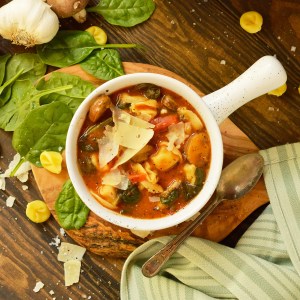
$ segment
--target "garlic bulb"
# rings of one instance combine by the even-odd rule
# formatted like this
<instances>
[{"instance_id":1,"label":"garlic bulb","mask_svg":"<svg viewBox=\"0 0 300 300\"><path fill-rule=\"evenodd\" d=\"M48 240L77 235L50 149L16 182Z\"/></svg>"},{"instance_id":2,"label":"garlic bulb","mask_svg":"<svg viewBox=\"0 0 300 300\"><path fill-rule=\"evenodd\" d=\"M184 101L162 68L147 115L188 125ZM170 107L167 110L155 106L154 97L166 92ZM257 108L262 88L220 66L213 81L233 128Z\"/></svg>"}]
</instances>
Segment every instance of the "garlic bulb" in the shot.
<instances>
[{"instance_id":1,"label":"garlic bulb","mask_svg":"<svg viewBox=\"0 0 300 300\"><path fill-rule=\"evenodd\" d=\"M57 16L51 9L49 5L42 0L14 0L0 8L0 34L3 38L11 40L14 44L21 45L28 47L49 42L56 34L59 28L59 21Z\"/></svg>"}]
</instances>

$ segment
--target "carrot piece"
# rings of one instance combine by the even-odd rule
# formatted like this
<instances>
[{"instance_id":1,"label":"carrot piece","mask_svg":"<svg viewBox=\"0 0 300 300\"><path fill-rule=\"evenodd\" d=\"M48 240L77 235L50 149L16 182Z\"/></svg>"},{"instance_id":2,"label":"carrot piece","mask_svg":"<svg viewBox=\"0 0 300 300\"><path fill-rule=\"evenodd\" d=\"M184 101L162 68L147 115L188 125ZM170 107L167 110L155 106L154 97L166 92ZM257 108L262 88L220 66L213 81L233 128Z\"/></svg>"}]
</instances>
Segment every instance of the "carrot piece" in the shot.
<instances>
[{"instance_id":1,"label":"carrot piece","mask_svg":"<svg viewBox=\"0 0 300 300\"><path fill-rule=\"evenodd\" d=\"M133 173L135 174L130 174L129 173L128 178L131 182L131 183L135 183L145 181L146 179L146 177L147 175L143 173Z\"/></svg>"},{"instance_id":2,"label":"carrot piece","mask_svg":"<svg viewBox=\"0 0 300 300\"><path fill-rule=\"evenodd\" d=\"M152 124L155 124L154 131L162 131L168 128L169 125L175 124L179 122L179 119L177 115L175 114L171 114L173 115L162 116L158 117L153 120L152 119Z\"/></svg>"}]
</instances>

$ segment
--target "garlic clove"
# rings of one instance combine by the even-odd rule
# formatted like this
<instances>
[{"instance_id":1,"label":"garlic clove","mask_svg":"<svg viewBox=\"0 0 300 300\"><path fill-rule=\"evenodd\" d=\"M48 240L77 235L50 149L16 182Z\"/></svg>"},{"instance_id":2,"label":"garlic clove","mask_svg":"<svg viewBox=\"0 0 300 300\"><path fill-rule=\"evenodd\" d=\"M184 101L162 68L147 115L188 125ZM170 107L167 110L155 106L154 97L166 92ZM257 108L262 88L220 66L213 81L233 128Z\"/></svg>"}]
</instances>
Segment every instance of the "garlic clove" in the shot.
<instances>
[{"instance_id":1,"label":"garlic clove","mask_svg":"<svg viewBox=\"0 0 300 300\"><path fill-rule=\"evenodd\" d=\"M49 5L42 0L14 0L0 8L0 34L3 38L11 40L15 44L22 45L29 47L48 42L55 36L59 29L59 21L57 16L51 9Z\"/></svg>"}]
</instances>

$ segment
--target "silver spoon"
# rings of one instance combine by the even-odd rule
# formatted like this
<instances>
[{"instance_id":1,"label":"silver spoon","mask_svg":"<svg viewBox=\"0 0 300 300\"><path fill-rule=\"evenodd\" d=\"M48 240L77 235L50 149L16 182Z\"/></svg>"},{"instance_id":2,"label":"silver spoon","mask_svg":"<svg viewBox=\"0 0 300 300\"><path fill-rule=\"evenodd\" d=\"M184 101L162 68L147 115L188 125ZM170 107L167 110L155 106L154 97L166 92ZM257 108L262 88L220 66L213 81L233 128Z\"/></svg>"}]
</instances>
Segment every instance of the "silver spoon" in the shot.
<instances>
[{"instance_id":1,"label":"silver spoon","mask_svg":"<svg viewBox=\"0 0 300 300\"><path fill-rule=\"evenodd\" d=\"M176 250L195 229L224 199L228 200L232 200L240 198L252 189L259 179L263 171L264 162L262 156L257 153L252 154L248 154L240 157L223 169L219 182L216 189L216 196L206 209L188 226L178 235L168 243L158 252L145 262L142 268L143 275L147 277L152 277L158 273L164 264Z\"/></svg>"}]
</instances>

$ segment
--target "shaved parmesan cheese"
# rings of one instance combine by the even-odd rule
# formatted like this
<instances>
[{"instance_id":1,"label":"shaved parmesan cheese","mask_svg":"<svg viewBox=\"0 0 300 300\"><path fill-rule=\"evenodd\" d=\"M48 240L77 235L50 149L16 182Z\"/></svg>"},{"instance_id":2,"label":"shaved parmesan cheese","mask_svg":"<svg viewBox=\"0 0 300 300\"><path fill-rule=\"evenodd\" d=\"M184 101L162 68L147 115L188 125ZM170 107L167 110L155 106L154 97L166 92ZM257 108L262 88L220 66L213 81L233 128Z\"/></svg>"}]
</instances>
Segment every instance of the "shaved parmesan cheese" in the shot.
<instances>
[{"instance_id":1,"label":"shaved parmesan cheese","mask_svg":"<svg viewBox=\"0 0 300 300\"><path fill-rule=\"evenodd\" d=\"M154 133L153 129L154 125L131 115L116 107L111 108L113 115L114 127L106 126L104 133L104 137L98 141L99 145L99 163L101 168L111 161L119 154L118 159L113 167L115 169L129 160L143 148L150 140L153 137ZM120 154L119 152L120 146L126 148Z\"/></svg>"},{"instance_id":2,"label":"shaved parmesan cheese","mask_svg":"<svg viewBox=\"0 0 300 300\"><path fill-rule=\"evenodd\" d=\"M119 157L117 161L114 166L114 168L115 168L123 164L129 160L136 154L141 150L139 149L125 149L124 151Z\"/></svg>"},{"instance_id":3,"label":"shaved parmesan cheese","mask_svg":"<svg viewBox=\"0 0 300 300\"><path fill-rule=\"evenodd\" d=\"M64 242L62 242L60 248L59 246L58 260L64 262L66 262L70 260L76 260L81 261L84 254L85 254L86 248L76 245Z\"/></svg>"},{"instance_id":4,"label":"shaved parmesan cheese","mask_svg":"<svg viewBox=\"0 0 300 300\"><path fill-rule=\"evenodd\" d=\"M14 203L16 199L15 197L11 196L9 196L6 200L6 206L9 207L13 207Z\"/></svg>"},{"instance_id":5,"label":"shaved parmesan cheese","mask_svg":"<svg viewBox=\"0 0 300 300\"><path fill-rule=\"evenodd\" d=\"M65 286L70 286L75 283L78 283L79 281L81 265L81 262L78 260L70 260L64 263L64 270Z\"/></svg>"},{"instance_id":6,"label":"shaved parmesan cheese","mask_svg":"<svg viewBox=\"0 0 300 300\"><path fill-rule=\"evenodd\" d=\"M110 126L106 126L104 133L105 135L102 139L98 140L99 148L99 164L101 168L105 166L108 163L114 158L117 156L119 149L119 145L115 139L114 136L114 129Z\"/></svg>"},{"instance_id":7,"label":"shaved parmesan cheese","mask_svg":"<svg viewBox=\"0 0 300 300\"><path fill-rule=\"evenodd\" d=\"M151 129L147 129L135 126L121 122L117 122L116 124L116 128L115 137L120 145L127 148L141 150L150 140L153 136L155 132Z\"/></svg>"},{"instance_id":8,"label":"shaved parmesan cheese","mask_svg":"<svg viewBox=\"0 0 300 300\"><path fill-rule=\"evenodd\" d=\"M118 122L122 122L135 126L147 129L154 128L155 126L155 125L132 115L116 107L112 109L113 115L113 119L114 123Z\"/></svg>"},{"instance_id":9,"label":"shaved parmesan cheese","mask_svg":"<svg viewBox=\"0 0 300 300\"><path fill-rule=\"evenodd\" d=\"M140 237L143 238L147 237L151 232L152 231L148 231L144 230L146 231L141 230L137 230L131 229L131 232L135 235Z\"/></svg>"},{"instance_id":10,"label":"shaved parmesan cheese","mask_svg":"<svg viewBox=\"0 0 300 300\"><path fill-rule=\"evenodd\" d=\"M167 148L170 151L172 151L175 145L176 146L180 146L185 140L185 126L183 122L178 122L180 123L170 125L168 128L168 132L166 135L169 141Z\"/></svg>"},{"instance_id":11,"label":"shaved parmesan cheese","mask_svg":"<svg viewBox=\"0 0 300 300\"><path fill-rule=\"evenodd\" d=\"M37 281L39 282L36 282L36 284L33 290L35 293L39 292L44 286L44 285L41 281Z\"/></svg>"},{"instance_id":12,"label":"shaved parmesan cheese","mask_svg":"<svg viewBox=\"0 0 300 300\"><path fill-rule=\"evenodd\" d=\"M155 125L144 120L137 117L131 116L131 120L130 124L134 126L136 126L147 129L152 129L156 126Z\"/></svg>"},{"instance_id":13,"label":"shaved parmesan cheese","mask_svg":"<svg viewBox=\"0 0 300 300\"><path fill-rule=\"evenodd\" d=\"M119 122L123 122L129 124L130 124L131 118L132 116L126 112L116 107L112 107L111 109L113 116L113 122L115 123Z\"/></svg>"},{"instance_id":14,"label":"shaved parmesan cheese","mask_svg":"<svg viewBox=\"0 0 300 300\"><path fill-rule=\"evenodd\" d=\"M111 171L106 174L105 175L102 179L102 184L112 186L122 190L126 190L128 188L129 180L126 175L121 174L120 170L118 169L112 169Z\"/></svg>"}]
</instances>

